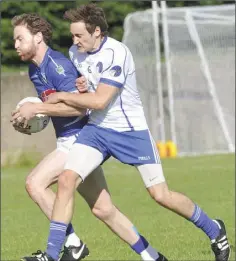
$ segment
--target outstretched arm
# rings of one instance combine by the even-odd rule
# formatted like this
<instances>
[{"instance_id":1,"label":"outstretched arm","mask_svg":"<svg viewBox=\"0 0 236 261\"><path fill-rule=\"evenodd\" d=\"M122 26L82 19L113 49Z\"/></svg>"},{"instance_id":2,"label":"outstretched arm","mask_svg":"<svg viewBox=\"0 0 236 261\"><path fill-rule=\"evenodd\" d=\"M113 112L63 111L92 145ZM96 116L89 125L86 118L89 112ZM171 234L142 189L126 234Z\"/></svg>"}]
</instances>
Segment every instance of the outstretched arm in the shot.
<instances>
[{"instance_id":1,"label":"outstretched arm","mask_svg":"<svg viewBox=\"0 0 236 261\"><path fill-rule=\"evenodd\" d=\"M47 101L45 102L48 103L56 103L63 102L67 104L68 105L78 108L86 108L99 110L103 110L109 104L113 97L117 94L119 88L102 83L100 83L95 93L86 93L82 94L61 92L59 93L54 93L49 96Z\"/></svg>"},{"instance_id":2,"label":"outstretched arm","mask_svg":"<svg viewBox=\"0 0 236 261\"><path fill-rule=\"evenodd\" d=\"M75 116L80 116L85 115L87 110L82 108L74 107L66 104L62 102L55 104L40 103L36 105L36 114L41 113L39 114L44 114L50 116L58 116L62 117Z\"/></svg>"}]
</instances>

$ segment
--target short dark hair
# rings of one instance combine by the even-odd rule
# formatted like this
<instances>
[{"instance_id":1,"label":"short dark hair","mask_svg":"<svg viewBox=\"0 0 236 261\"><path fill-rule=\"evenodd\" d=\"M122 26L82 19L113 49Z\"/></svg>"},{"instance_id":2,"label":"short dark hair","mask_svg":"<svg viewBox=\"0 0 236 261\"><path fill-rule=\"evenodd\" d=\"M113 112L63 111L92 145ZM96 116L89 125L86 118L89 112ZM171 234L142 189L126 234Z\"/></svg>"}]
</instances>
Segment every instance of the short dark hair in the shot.
<instances>
[{"instance_id":1,"label":"short dark hair","mask_svg":"<svg viewBox=\"0 0 236 261\"><path fill-rule=\"evenodd\" d=\"M47 45L49 43L52 37L52 27L50 23L48 22L43 18L37 14L35 13L31 13L27 14L26 13L13 17L13 19L11 21L12 25L15 27L19 25L25 25L27 28L31 33L33 35L38 34L36 33L41 32L43 36L44 41Z\"/></svg>"},{"instance_id":2,"label":"short dark hair","mask_svg":"<svg viewBox=\"0 0 236 261\"><path fill-rule=\"evenodd\" d=\"M104 36L108 34L108 25L106 19L105 14L102 8L99 7L92 3L85 5L83 5L75 9L71 9L67 10L64 14L64 19L65 19L72 23L79 22L84 22L87 30L90 34L94 33L96 26L99 26L101 30L102 35Z\"/></svg>"}]
</instances>

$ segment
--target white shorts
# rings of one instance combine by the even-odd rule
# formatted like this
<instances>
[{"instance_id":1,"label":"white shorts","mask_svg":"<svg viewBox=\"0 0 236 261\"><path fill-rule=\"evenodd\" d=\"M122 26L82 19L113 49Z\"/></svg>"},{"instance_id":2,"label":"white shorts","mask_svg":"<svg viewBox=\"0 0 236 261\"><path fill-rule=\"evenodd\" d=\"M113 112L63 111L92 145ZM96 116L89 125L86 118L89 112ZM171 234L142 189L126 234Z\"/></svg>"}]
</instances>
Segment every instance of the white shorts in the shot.
<instances>
[{"instance_id":1,"label":"white shorts","mask_svg":"<svg viewBox=\"0 0 236 261\"><path fill-rule=\"evenodd\" d=\"M79 133L77 133L77 134L66 137L59 137L57 140L57 150L64 151L62 152L68 153L74 143L78 137Z\"/></svg>"},{"instance_id":2,"label":"white shorts","mask_svg":"<svg viewBox=\"0 0 236 261\"><path fill-rule=\"evenodd\" d=\"M83 180L95 169L104 161L103 154L95 148L82 144L75 143L72 147L69 153L64 169L72 170L78 174L81 178ZM165 178L163 174L162 167L161 163L155 163L153 164L144 164L136 166L141 176L146 187L147 188L151 187L151 186L165 182Z\"/></svg>"}]
</instances>

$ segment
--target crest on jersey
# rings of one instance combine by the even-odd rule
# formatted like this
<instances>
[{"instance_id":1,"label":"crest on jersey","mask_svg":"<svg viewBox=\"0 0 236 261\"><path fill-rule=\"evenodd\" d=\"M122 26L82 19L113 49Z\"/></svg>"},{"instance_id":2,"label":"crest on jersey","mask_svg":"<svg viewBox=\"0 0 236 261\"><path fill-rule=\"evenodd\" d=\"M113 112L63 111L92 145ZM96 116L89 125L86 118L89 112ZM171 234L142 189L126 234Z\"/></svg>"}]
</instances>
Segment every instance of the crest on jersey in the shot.
<instances>
[{"instance_id":1,"label":"crest on jersey","mask_svg":"<svg viewBox=\"0 0 236 261\"><path fill-rule=\"evenodd\" d=\"M103 70L103 63L99 61L96 66L98 73L101 73Z\"/></svg>"},{"instance_id":2,"label":"crest on jersey","mask_svg":"<svg viewBox=\"0 0 236 261\"><path fill-rule=\"evenodd\" d=\"M122 69L120 66L116 65L117 66L113 66L110 70L110 75L114 77L117 77L121 75Z\"/></svg>"},{"instance_id":3,"label":"crest on jersey","mask_svg":"<svg viewBox=\"0 0 236 261\"><path fill-rule=\"evenodd\" d=\"M65 72L64 68L60 65L58 66L57 66L56 70L58 74L60 74L61 76L61 74L65 76Z\"/></svg>"}]
</instances>

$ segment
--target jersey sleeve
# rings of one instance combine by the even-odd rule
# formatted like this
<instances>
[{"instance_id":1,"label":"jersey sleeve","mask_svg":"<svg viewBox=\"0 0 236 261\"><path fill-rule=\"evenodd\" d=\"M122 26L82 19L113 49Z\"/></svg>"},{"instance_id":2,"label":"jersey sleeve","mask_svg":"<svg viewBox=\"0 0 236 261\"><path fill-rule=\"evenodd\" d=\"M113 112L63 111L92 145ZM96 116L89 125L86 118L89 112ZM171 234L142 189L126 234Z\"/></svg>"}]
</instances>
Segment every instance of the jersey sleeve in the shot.
<instances>
[{"instance_id":1,"label":"jersey sleeve","mask_svg":"<svg viewBox=\"0 0 236 261\"><path fill-rule=\"evenodd\" d=\"M56 91L63 92L73 92L77 91L75 84L76 79L81 76L72 63L69 59L65 58L61 59L59 59L50 63L48 74L50 77L51 82L56 90Z\"/></svg>"},{"instance_id":2,"label":"jersey sleeve","mask_svg":"<svg viewBox=\"0 0 236 261\"><path fill-rule=\"evenodd\" d=\"M128 74L129 69L127 65L127 53L128 55L126 48L122 46L118 48L114 49L110 49L110 51L103 55L103 61L104 65L106 65L104 70L101 74L101 77L99 83L102 83L110 85L118 88L122 88L125 82L125 80Z\"/></svg>"}]
</instances>

